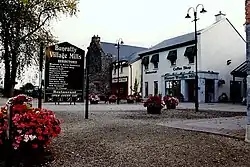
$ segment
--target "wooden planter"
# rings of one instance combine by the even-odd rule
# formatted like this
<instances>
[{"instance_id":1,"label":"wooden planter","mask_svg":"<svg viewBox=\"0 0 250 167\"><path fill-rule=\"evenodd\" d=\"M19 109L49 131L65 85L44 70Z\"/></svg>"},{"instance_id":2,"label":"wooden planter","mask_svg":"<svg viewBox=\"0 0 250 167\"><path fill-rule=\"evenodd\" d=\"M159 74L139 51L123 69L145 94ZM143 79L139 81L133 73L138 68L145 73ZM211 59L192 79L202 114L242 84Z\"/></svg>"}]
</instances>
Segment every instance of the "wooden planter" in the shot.
<instances>
[{"instance_id":1,"label":"wooden planter","mask_svg":"<svg viewBox=\"0 0 250 167\"><path fill-rule=\"evenodd\" d=\"M161 111L162 107L161 107L149 106L151 107L147 107L147 113L150 114L161 114Z\"/></svg>"},{"instance_id":2,"label":"wooden planter","mask_svg":"<svg viewBox=\"0 0 250 167\"><path fill-rule=\"evenodd\" d=\"M176 109L176 105L172 104L167 104L167 109Z\"/></svg>"}]
</instances>

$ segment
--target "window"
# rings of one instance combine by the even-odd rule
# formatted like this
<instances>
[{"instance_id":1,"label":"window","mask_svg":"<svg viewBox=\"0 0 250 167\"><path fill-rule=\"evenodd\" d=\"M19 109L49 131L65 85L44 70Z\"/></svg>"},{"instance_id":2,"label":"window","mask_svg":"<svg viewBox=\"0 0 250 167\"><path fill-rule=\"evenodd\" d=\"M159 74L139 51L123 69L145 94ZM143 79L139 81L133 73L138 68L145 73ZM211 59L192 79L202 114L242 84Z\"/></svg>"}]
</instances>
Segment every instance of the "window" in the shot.
<instances>
[{"instance_id":1,"label":"window","mask_svg":"<svg viewBox=\"0 0 250 167\"><path fill-rule=\"evenodd\" d=\"M158 95L158 81L154 81L154 95Z\"/></svg>"},{"instance_id":2,"label":"window","mask_svg":"<svg viewBox=\"0 0 250 167\"><path fill-rule=\"evenodd\" d=\"M117 67L116 69L116 67L112 70L114 70L114 76L116 73Z\"/></svg>"},{"instance_id":3,"label":"window","mask_svg":"<svg viewBox=\"0 0 250 167\"><path fill-rule=\"evenodd\" d=\"M154 69L157 69L158 68L159 58L159 54L156 54L152 56L150 62L154 64Z\"/></svg>"},{"instance_id":4,"label":"window","mask_svg":"<svg viewBox=\"0 0 250 167\"><path fill-rule=\"evenodd\" d=\"M172 66L176 65L177 55L177 50L171 50L173 51L169 51L167 58L171 63L171 67Z\"/></svg>"},{"instance_id":5,"label":"window","mask_svg":"<svg viewBox=\"0 0 250 167\"><path fill-rule=\"evenodd\" d=\"M145 97L148 97L148 82L145 82Z\"/></svg>"},{"instance_id":6,"label":"window","mask_svg":"<svg viewBox=\"0 0 250 167\"><path fill-rule=\"evenodd\" d=\"M154 63L154 69L158 69L158 63Z\"/></svg>"},{"instance_id":7,"label":"window","mask_svg":"<svg viewBox=\"0 0 250 167\"><path fill-rule=\"evenodd\" d=\"M194 58L196 55L195 46L189 46L191 47L187 47L185 51L184 56L188 58L189 62L189 64L195 63L194 62Z\"/></svg>"},{"instance_id":8,"label":"window","mask_svg":"<svg viewBox=\"0 0 250 167\"><path fill-rule=\"evenodd\" d=\"M147 56L143 58L142 61L143 66L144 64L145 70L148 70L149 65L148 67L149 63L149 56Z\"/></svg>"}]
</instances>

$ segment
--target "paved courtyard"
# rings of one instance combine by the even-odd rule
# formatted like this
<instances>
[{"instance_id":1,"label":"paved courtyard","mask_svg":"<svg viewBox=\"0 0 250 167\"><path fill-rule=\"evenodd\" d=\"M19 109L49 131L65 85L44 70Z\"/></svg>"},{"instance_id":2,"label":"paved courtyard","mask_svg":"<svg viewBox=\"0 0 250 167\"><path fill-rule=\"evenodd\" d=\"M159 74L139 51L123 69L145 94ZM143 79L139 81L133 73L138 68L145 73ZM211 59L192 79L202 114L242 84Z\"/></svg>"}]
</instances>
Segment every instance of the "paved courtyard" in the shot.
<instances>
[{"instance_id":1,"label":"paved courtyard","mask_svg":"<svg viewBox=\"0 0 250 167\"><path fill-rule=\"evenodd\" d=\"M62 128L63 132L52 144L50 148L54 156L54 160L46 165L53 167L65 166L69 167L96 166L146 166L209 166L230 166L234 167L243 166L250 166L249 160L250 152L250 145L241 140L223 136L213 135L213 133L234 136L238 138L244 138L245 116L235 116L243 110L245 106L236 105L214 104L200 104L202 110L207 108L211 111L198 113L188 109L193 109L193 104L189 103L181 103L178 108L180 110L163 110L162 115L148 115L145 108L140 104L106 104L90 105L89 116L88 120L84 119L84 113L85 107L83 103L79 103L72 105L65 103L58 105L51 103L44 103L43 107L53 110L59 118L63 120ZM230 117L230 114L225 117L221 117L220 111L225 111L234 115L234 117ZM34 100L33 106L37 106L37 102ZM243 134L237 135L240 130ZM198 133L201 131L210 133ZM6 100L2 100L2 105L5 101Z\"/></svg>"}]
</instances>

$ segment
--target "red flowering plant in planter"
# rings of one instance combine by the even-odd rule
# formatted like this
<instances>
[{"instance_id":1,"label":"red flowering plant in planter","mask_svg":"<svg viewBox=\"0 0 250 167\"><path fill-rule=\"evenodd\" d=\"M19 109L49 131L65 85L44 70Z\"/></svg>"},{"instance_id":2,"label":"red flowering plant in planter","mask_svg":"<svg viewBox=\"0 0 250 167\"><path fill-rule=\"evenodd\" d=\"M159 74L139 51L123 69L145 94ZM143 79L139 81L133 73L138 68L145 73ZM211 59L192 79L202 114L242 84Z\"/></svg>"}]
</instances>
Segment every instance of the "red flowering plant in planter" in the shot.
<instances>
[{"instance_id":1,"label":"red flowering plant in planter","mask_svg":"<svg viewBox=\"0 0 250 167\"><path fill-rule=\"evenodd\" d=\"M163 101L162 101L160 96L156 96L157 95L153 96L150 96L144 103L144 107L147 107L147 112L150 114L159 114L161 113L161 109L162 109L164 105Z\"/></svg>"},{"instance_id":2,"label":"red flowering plant in planter","mask_svg":"<svg viewBox=\"0 0 250 167\"><path fill-rule=\"evenodd\" d=\"M117 99L117 96L115 95L111 95L109 98L109 103L115 103Z\"/></svg>"},{"instance_id":3,"label":"red flowering plant in planter","mask_svg":"<svg viewBox=\"0 0 250 167\"><path fill-rule=\"evenodd\" d=\"M8 127L8 120L7 109L8 109L7 105L12 105L12 132L9 134L12 139L12 145L15 150L27 149L28 148L35 149L40 148L44 148L51 142L52 138L56 137L60 134L61 130L60 126L61 122L56 118L54 113L50 110L44 109L33 108L31 104L32 98L25 95L19 95L15 97L10 99L9 99L5 106L2 107L0 111L0 144L4 144L6 137L6 131Z\"/></svg>"},{"instance_id":4,"label":"red flowering plant in planter","mask_svg":"<svg viewBox=\"0 0 250 167\"><path fill-rule=\"evenodd\" d=\"M165 104L167 107L167 109L176 109L176 105L177 107L179 103L179 101L176 97L170 96L166 95L168 96L164 96L163 100Z\"/></svg>"},{"instance_id":5,"label":"red flowering plant in planter","mask_svg":"<svg viewBox=\"0 0 250 167\"><path fill-rule=\"evenodd\" d=\"M128 95L127 98L127 103L134 103L135 99L135 96L131 95Z\"/></svg>"}]
</instances>

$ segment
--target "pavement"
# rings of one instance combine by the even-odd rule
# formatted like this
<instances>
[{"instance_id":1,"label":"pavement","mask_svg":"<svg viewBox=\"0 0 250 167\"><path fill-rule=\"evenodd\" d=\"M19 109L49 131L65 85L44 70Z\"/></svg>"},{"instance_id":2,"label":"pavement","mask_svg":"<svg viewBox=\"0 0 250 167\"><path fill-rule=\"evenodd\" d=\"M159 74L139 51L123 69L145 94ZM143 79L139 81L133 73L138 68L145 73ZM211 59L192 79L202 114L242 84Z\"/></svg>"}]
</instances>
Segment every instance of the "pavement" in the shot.
<instances>
[{"instance_id":1,"label":"pavement","mask_svg":"<svg viewBox=\"0 0 250 167\"><path fill-rule=\"evenodd\" d=\"M158 125L181 129L211 133L216 134L227 135L234 131L244 131L247 123L246 117L242 116L236 117L217 118L209 119L205 119L183 120L173 121L169 122L169 121L159 123ZM118 104L120 105L114 104L96 104L94 105L89 105L89 111L132 111L145 110L142 104ZM246 112L246 106L236 104L232 104L228 103L229 104L213 103L204 103L199 106L199 110L215 111L232 112L242 112L242 113ZM53 103L43 103L43 108L49 109L53 111L65 111L74 112L85 111L85 107L84 103L76 103L76 105L69 105L69 103L60 103L60 105L56 105ZM184 109L194 109L194 103L180 103L177 109L183 110ZM5 103L6 99L0 99L0 105ZM37 100L33 100L33 106L37 106Z\"/></svg>"},{"instance_id":2,"label":"pavement","mask_svg":"<svg viewBox=\"0 0 250 167\"><path fill-rule=\"evenodd\" d=\"M242 134L237 133L240 132L245 131L245 126L246 128L247 122L246 117L242 116L237 117L217 118L208 119L188 120L184 120L168 122L163 122L158 124L158 125L180 129L195 131L202 132L217 134L228 136L238 137L237 136L237 135L241 135L240 138L242 138Z\"/></svg>"}]
</instances>

